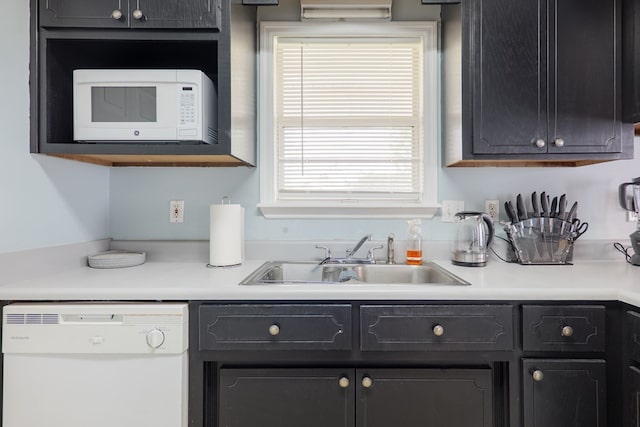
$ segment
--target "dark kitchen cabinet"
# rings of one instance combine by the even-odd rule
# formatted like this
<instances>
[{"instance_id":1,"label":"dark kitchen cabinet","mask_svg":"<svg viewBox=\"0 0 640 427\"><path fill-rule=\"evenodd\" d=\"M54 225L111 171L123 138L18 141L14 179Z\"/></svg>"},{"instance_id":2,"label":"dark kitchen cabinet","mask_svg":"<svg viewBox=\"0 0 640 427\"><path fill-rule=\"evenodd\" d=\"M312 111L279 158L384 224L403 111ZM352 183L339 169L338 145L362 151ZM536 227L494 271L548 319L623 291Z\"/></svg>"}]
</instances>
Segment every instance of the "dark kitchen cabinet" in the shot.
<instances>
[{"instance_id":1,"label":"dark kitchen cabinet","mask_svg":"<svg viewBox=\"0 0 640 427\"><path fill-rule=\"evenodd\" d=\"M523 305L523 350L528 351L551 351L604 352L606 343L605 330L605 306L595 305L565 306Z\"/></svg>"},{"instance_id":2,"label":"dark kitchen cabinet","mask_svg":"<svg viewBox=\"0 0 640 427\"><path fill-rule=\"evenodd\" d=\"M628 366L625 377L626 381L624 389L624 402L625 406L624 415L625 418L624 427L636 427L640 426L640 370L634 366Z\"/></svg>"},{"instance_id":3,"label":"dark kitchen cabinet","mask_svg":"<svg viewBox=\"0 0 640 427\"><path fill-rule=\"evenodd\" d=\"M636 123L640 122L640 4L635 0L623 0L622 5L623 9L622 13L623 19L622 25L623 37L623 61L622 65L623 81L623 119L628 122L632 123Z\"/></svg>"},{"instance_id":4,"label":"dark kitchen cabinet","mask_svg":"<svg viewBox=\"0 0 640 427\"><path fill-rule=\"evenodd\" d=\"M623 356L623 382L624 427L636 427L640 426L640 327L640 314L632 310L627 310L623 311L624 321Z\"/></svg>"},{"instance_id":5,"label":"dark kitchen cabinet","mask_svg":"<svg viewBox=\"0 0 640 427\"><path fill-rule=\"evenodd\" d=\"M509 350L513 348L513 330L512 325L513 305L412 305L362 305L361 310L361 351L454 351L488 351Z\"/></svg>"},{"instance_id":6,"label":"dark kitchen cabinet","mask_svg":"<svg viewBox=\"0 0 640 427\"><path fill-rule=\"evenodd\" d=\"M356 371L356 378L360 383L357 389L356 427L386 427L390 426L419 427L427 425L434 427L494 427L493 408L492 374L490 369L376 369L366 370L362 369Z\"/></svg>"},{"instance_id":7,"label":"dark kitchen cabinet","mask_svg":"<svg viewBox=\"0 0 640 427\"><path fill-rule=\"evenodd\" d=\"M227 427L323 427L327 426L344 427L353 427L355 419L355 373L338 369L223 369L220 374L219 407L219 425Z\"/></svg>"},{"instance_id":8,"label":"dark kitchen cabinet","mask_svg":"<svg viewBox=\"0 0 640 427\"><path fill-rule=\"evenodd\" d=\"M199 341L201 350L351 350L351 306L346 304L230 304L228 305L205 305L200 308L200 337Z\"/></svg>"},{"instance_id":9,"label":"dark kitchen cabinet","mask_svg":"<svg viewBox=\"0 0 640 427\"><path fill-rule=\"evenodd\" d=\"M471 0L462 3L462 150L446 160L449 165L479 164L483 161L539 161L546 164L585 164L633 157L633 141L632 128L621 121L621 0L552 0L548 2L499 0Z\"/></svg>"},{"instance_id":10,"label":"dark kitchen cabinet","mask_svg":"<svg viewBox=\"0 0 640 427\"><path fill-rule=\"evenodd\" d=\"M243 6L239 0L103 0L97 1L63 0L31 0L30 106L30 152L111 166L252 166L256 165L255 122L256 8ZM194 142L182 143L174 140L149 142L75 141L73 133L73 74L74 69L192 69L202 71L213 83L217 97L216 119L210 121L217 124L215 143ZM115 6L124 13L120 21L111 18ZM142 9L144 16L139 20L132 18L134 10Z\"/></svg>"},{"instance_id":11,"label":"dark kitchen cabinet","mask_svg":"<svg viewBox=\"0 0 640 427\"><path fill-rule=\"evenodd\" d=\"M219 28L220 10L220 0L94 0L90 1L82 0L40 0L40 25L44 27L129 28L163 28L167 29L190 28L215 29Z\"/></svg>"},{"instance_id":12,"label":"dark kitchen cabinet","mask_svg":"<svg viewBox=\"0 0 640 427\"><path fill-rule=\"evenodd\" d=\"M523 359L523 389L524 427L565 427L569 426L592 427L605 427L607 423L606 376L606 362L602 360L575 360L569 359L549 360Z\"/></svg>"},{"instance_id":13,"label":"dark kitchen cabinet","mask_svg":"<svg viewBox=\"0 0 640 427\"><path fill-rule=\"evenodd\" d=\"M492 375L489 369L347 369L327 368L323 369L222 369L220 376L220 402L219 425L230 427L296 427L303 426L386 427L399 424L404 427L422 427L427 422L432 427L493 427Z\"/></svg>"},{"instance_id":14,"label":"dark kitchen cabinet","mask_svg":"<svg viewBox=\"0 0 640 427\"><path fill-rule=\"evenodd\" d=\"M628 317L623 331L622 311L618 302L490 301L397 301L374 301L191 301L190 311L190 344L189 411L192 427L286 427L290 426L405 427L570 427L640 426L621 421L635 419L640 403L640 363L629 355L640 340L625 339L626 361L623 368L622 338L640 336L640 315Z\"/></svg>"}]
</instances>

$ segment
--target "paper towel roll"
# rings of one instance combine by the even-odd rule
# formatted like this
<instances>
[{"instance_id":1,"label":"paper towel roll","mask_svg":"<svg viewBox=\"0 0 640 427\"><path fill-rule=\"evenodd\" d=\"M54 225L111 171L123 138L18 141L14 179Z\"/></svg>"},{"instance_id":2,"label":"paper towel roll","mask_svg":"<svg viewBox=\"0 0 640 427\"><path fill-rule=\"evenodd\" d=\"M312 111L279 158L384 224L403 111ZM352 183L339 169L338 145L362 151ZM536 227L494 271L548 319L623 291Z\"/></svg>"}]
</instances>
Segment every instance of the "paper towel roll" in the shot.
<instances>
[{"instance_id":1,"label":"paper towel roll","mask_svg":"<svg viewBox=\"0 0 640 427\"><path fill-rule=\"evenodd\" d=\"M227 266L241 264L244 259L244 210L241 205L233 204L220 204L218 205L210 205L210 257L209 264L213 266Z\"/></svg>"}]
</instances>

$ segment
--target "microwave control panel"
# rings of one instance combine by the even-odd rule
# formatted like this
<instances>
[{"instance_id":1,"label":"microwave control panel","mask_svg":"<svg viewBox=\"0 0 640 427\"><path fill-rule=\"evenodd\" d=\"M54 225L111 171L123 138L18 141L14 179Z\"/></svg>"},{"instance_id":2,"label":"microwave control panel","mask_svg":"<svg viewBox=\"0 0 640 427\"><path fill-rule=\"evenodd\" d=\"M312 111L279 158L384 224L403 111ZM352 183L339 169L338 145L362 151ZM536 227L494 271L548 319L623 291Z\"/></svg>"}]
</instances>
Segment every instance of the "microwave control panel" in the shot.
<instances>
[{"instance_id":1,"label":"microwave control panel","mask_svg":"<svg viewBox=\"0 0 640 427\"><path fill-rule=\"evenodd\" d=\"M196 95L193 86L182 86L180 96L180 125L194 125L196 122Z\"/></svg>"}]
</instances>

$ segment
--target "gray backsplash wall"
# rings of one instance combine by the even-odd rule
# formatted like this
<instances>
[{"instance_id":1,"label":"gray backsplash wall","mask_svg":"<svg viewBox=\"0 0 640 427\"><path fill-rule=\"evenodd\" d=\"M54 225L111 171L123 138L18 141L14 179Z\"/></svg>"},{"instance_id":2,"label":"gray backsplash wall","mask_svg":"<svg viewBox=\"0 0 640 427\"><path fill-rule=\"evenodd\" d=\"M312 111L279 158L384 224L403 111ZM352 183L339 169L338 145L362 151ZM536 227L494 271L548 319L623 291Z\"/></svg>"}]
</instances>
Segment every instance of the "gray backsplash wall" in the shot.
<instances>
[{"instance_id":1,"label":"gray backsplash wall","mask_svg":"<svg viewBox=\"0 0 640 427\"><path fill-rule=\"evenodd\" d=\"M245 235L247 240L354 240L368 233L373 233L376 240L383 240L390 231L403 239L406 231L405 221L399 220L266 220L255 207L259 200L259 169L237 168L116 168L111 170L111 231L114 239L209 239L209 205L219 203L223 196L229 196L232 202L245 206ZM579 217L591 224L583 239L625 239L635 229L635 224L626 222L624 211L617 206L617 184L640 175L640 155L632 160L620 161L573 168L441 168L439 172L439 200L464 200L466 209L483 210L485 199L509 200L521 193L528 196L532 191L545 191L553 195L567 193L569 201L579 200ZM429 240L448 240L453 236L452 224L441 222L438 216L431 221L424 221L424 239ZM185 220L183 224L169 223L169 200L185 200ZM640 150L636 138L636 151Z\"/></svg>"}]
</instances>

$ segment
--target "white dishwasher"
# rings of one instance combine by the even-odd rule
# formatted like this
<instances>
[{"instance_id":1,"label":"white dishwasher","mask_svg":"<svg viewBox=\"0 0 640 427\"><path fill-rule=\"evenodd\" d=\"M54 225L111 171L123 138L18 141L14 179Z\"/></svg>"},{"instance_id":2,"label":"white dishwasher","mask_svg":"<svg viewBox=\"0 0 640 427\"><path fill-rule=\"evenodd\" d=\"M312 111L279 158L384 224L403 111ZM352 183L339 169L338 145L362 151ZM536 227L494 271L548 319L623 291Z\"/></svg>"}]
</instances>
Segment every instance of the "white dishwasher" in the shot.
<instances>
[{"instance_id":1,"label":"white dishwasher","mask_svg":"<svg viewBox=\"0 0 640 427\"><path fill-rule=\"evenodd\" d=\"M188 312L187 303L98 303L22 304L16 303L3 307L2 350L4 354L2 426L7 427L187 427Z\"/></svg>"}]
</instances>

